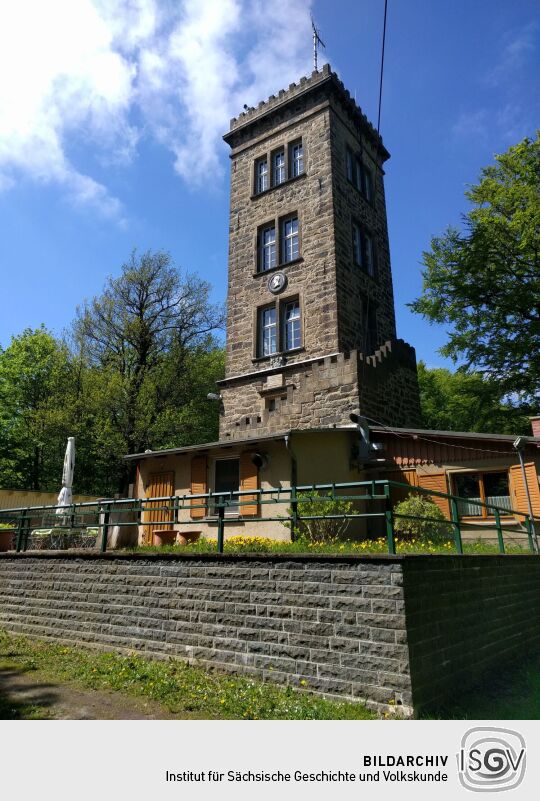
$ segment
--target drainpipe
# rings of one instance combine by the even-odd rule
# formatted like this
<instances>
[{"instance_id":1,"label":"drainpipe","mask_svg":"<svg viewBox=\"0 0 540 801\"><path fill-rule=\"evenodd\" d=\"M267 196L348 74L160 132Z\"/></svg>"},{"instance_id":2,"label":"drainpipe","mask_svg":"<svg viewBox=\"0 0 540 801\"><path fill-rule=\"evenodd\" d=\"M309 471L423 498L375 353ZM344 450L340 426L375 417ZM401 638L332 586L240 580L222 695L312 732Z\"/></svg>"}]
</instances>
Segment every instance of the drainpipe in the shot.
<instances>
[{"instance_id":1,"label":"drainpipe","mask_svg":"<svg viewBox=\"0 0 540 801\"><path fill-rule=\"evenodd\" d=\"M523 451L525 447L526 441L524 437L518 437L513 444L514 449L516 450L519 458L524 486L526 494L529 514L533 531L533 543L536 554L539 554L539 549L535 524L530 493L523 456Z\"/></svg>"},{"instance_id":2,"label":"drainpipe","mask_svg":"<svg viewBox=\"0 0 540 801\"><path fill-rule=\"evenodd\" d=\"M295 541L298 525L298 504L296 496L296 489L298 481L298 472L297 459L291 445L292 435L292 431L284 437L286 448L290 455L291 461L291 476L290 480L291 492L291 541Z\"/></svg>"}]
</instances>

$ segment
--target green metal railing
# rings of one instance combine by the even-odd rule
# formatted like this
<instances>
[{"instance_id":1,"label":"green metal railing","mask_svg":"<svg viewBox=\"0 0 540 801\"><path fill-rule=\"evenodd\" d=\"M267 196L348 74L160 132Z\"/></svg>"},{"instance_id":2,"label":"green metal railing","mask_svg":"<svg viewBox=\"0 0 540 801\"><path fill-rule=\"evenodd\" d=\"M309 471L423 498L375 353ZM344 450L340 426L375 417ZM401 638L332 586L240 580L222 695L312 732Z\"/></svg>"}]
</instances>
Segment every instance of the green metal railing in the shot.
<instances>
[{"instance_id":1,"label":"green metal railing","mask_svg":"<svg viewBox=\"0 0 540 801\"><path fill-rule=\"evenodd\" d=\"M338 519L342 520L379 519L384 520L388 554L396 554L396 518L428 522L452 531L456 554L463 554L463 531L469 527L461 520L458 512L460 497L393 481L382 480L307 485L278 488L166 496L146 499L110 499L72 504L69 508L52 505L0 510L0 523L5 523L2 529L15 535L15 548L18 552L27 550L33 531L44 527L35 524L35 520L49 520L51 530L61 546L63 534L75 530L97 530L99 535L86 535L87 543L106 551L111 527L142 527L151 532L151 527L199 526L203 523L217 527L217 551L223 553L226 527L242 521L246 523L264 523L278 521L289 525L293 540L302 521ZM467 498L468 503L484 509L493 522L484 521L482 529L494 528L499 553L505 553L505 531L516 535L516 521L526 534L529 551L539 554L534 522L528 514ZM442 499L448 504L450 518L444 521L433 517L396 514L392 497L392 489ZM302 514L301 509L307 502L315 504L336 501L353 502L355 511L342 514ZM258 514L242 517L242 511L255 506ZM514 517L514 527L509 527L501 517ZM357 511L358 504L373 506L369 511ZM193 510L202 510L202 516L190 517ZM264 506L270 514L261 515ZM281 508L271 513L277 506Z\"/></svg>"}]
</instances>

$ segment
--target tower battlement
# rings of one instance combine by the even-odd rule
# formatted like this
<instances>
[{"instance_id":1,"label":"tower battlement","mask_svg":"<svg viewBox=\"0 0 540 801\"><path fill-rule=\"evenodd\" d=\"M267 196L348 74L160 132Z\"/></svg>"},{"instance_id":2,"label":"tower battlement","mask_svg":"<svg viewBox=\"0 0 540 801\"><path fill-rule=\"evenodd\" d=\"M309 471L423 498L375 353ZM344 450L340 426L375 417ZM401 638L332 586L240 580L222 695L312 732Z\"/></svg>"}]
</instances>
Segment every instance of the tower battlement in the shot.
<instances>
[{"instance_id":1,"label":"tower battlement","mask_svg":"<svg viewBox=\"0 0 540 801\"><path fill-rule=\"evenodd\" d=\"M335 96L343 105L348 113L363 131L381 151L386 161L390 155L384 146L382 138L360 107L329 64L325 64L320 70L312 72L310 76L304 76L296 83L291 83L287 89L281 89L276 95L272 95L266 100L259 102L257 106L249 108L230 120L230 131L222 137L233 146L234 133L254 123L271 114L276 114L292 101L297 100L310 93L324 84L328 84Z\"/></svg>"}]
</instances>

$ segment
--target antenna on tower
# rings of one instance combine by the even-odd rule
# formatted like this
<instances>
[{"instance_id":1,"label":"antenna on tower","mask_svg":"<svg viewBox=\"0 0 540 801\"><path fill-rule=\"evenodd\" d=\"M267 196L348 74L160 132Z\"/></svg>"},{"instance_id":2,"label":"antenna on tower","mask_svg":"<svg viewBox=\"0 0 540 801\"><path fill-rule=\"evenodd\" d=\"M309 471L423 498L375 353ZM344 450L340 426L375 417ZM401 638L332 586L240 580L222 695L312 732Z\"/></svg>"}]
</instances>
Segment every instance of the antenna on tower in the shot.
<instances>
[{"instance_id":1,"label":"antenna on tower","mask_svg":"<svg viewBox=\"0 0 540 801\"><path fill-rule=\"evenodd\" d=\"M313 17L311 15L311 21L313 33L313 56L314 70L318 72L318 45L320 45L325 49L325 45L321 38L318 30L315 25Z\"/></svg>"}]
</instances>

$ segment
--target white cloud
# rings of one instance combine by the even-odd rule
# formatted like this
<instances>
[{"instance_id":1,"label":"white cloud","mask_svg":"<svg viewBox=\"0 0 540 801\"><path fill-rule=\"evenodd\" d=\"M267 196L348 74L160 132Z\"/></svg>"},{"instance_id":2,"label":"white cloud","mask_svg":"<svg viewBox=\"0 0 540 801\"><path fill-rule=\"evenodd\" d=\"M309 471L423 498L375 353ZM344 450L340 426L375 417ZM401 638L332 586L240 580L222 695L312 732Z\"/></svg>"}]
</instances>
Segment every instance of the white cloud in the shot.
<instances>
[{"instance_id":1,"label":"white cloud","mask_svg":"<svg viewBox=\"0 0 540 801\"><path fill-rule=\"evenodd\" d=\"M506 37L506 42L501 48L499 60L486 76L486 82L492 86L497 86L503 82L514 81L516 73L526 65L528 59L536 50L539 27L537 23L534 21L522 26L519 30L508 33Z\"/></svg>"},{"instance_id":2,"label":"white cloud","mask_svg":"<svg viewBox=\"0 0 540 801\"><path fill-rule=\"evenodd\" d=\"M7 190L19 176L61 186L77 203L96 208L106 216L122 219L122 206L103 183L78 168L75 159L69 159L75 145L83 143L101 163L127 164L135 156L140 136L154 137L174 154L176 171L190 183L196 183L219 169L219 148L230 117L237 115L245 103L252 104L306 73L310 68L309 0L273 0L271 19L267 3L260 0L185 0L174 3L163 0L20 0L0 6L0 189Z\"/></svg>"}]
</instances>

